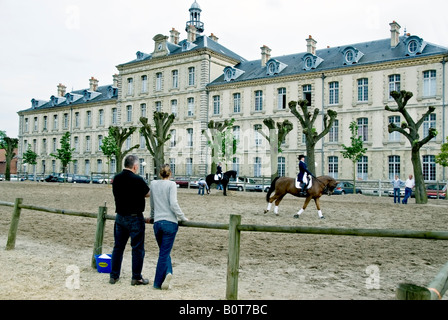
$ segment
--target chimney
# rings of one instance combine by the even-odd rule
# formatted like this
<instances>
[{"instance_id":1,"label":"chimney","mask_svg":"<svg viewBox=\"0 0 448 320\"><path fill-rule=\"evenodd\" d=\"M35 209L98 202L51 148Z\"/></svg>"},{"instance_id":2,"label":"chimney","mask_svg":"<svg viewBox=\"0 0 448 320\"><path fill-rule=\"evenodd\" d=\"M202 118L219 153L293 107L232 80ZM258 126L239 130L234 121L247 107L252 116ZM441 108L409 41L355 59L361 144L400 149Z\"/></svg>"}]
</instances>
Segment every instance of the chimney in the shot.
<instances>
[{"instance_id":1,"label":"chimney","mask_svg":"<svg viewBox=\"0 0 448 320\"><path fill-rule=\"evenodd\" d=\"M188 33L187 40L190 42L192 42L196 41L197 32L197 28L193 25L189 25L187 29L187 35Z\"/></svg>"},{"instance_id":2,"label":"chimney","mask_svg":"<svg viewBox=\"0 0 448 320\"><path fill-rule=\"evenodd\" d=\"M307 45L307 53L314 55L316 54L316 46L317 42L313 39L311 35L310 34L308 39L306 39Z\"/></svg>"},{"instance_id":3,"label":"chimney","mask_svg":"<svg viewBox=\"0 0 448 320\"><path fill-rule=\"evenodd\" d=\"M114 74L113 77L113 87L118 87L118 79L119 81L118 77L119 78L118 74Z\"/></svg>"},{"instance_id":4,"label":"chimney","mask_svg":"<svg viewBox=\"0 0 448 320\"><path fill-rule=\"evenodd\" d=\"M219 38L215 35L212 33L211 33L210 37L213 41L218 42L218 40Z\"/></svg>"},{"instance_id":5,"label":"chimney","mask_svg":"<svg viewBox=\"0 0 448 320\"><path fill-rule=\"evenodd\" d=\"M60 97L64 97L66 93L66 86L62 85L64 84L59 83L59 85L57 87L58 91L57 89L57 95Z\"/></svg>"},{"instance_id":6,"label":"chimney","mask_svg":"<svg viewBox=\"0 0 448 320\"><path fill-rule=\"evenodd\" d=\"M399 44L400 29L401 27L397 22L393 21L393 22L389 24L391 28L391 47L394 48Z\"/></svg>"},{"instance_id":7,"label":"chimney","mask_svg":"<svg viewBox=\"0 0 448 320\"><path fill-rule=\"evenodd\" d=\"M268 62L271 56L270 53L271 53L271 49L268 46L264 45L260 48L261 50L261 66L264 67L266 66L267 60Z\"/></svg>"},{"instance_id":8,"label":"chimney","mask_svg":"<svg viewBox=\"0 0 448 320\"><path fill-rule=\"evenodd\" d=\"M97 91L98 87L98 80L93 77L91 77L90 81L89 79L90 87L90 91Z\"/></svg>"},{"instance_id":9,"label":"chimney","mask_svg":"<svg viewBox=\"0 0 448 320\"><path fill-rule=\"evenodd\" d=\"M170 32L170 42L177 45L179 42L179 37L180 33L174 28L172 28L172 30Z\"/></svg>"}]
</instances>

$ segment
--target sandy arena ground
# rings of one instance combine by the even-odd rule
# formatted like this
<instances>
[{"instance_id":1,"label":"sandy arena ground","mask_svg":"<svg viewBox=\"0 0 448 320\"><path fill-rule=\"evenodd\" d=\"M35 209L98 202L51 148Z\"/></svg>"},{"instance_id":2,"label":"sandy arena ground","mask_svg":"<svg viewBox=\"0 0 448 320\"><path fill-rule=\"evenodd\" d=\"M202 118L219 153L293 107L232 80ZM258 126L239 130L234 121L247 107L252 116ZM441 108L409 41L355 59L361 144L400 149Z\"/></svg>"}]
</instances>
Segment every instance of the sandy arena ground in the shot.
<instances>
[{"instance_id":1,"label":"sandy arena ground","mask_svg":"<svg viewBox=\"0 0 448 320\"><path fill-rule=\"evenodd\" d=\"M180 227L172 254L174 273L171 291L154 290L151 285L131 287L131 250L129 244L124 257L121 280L113 286L108 283L109 274L99 273L90 266L97 219L66 216L22 209L15 250L5 250L12 211L11 207L0 206L0 265L2 272L0 279L0 299L28 300L33 299L63 300L124 299L128 300L157 299L219 300L225 298L228 231ZM238 299L333 300L395 300L395 289L399 283L408 282L424 286L430 283L443 265L448 261L448 241L293 234L242 232ZM299 220L291 218L303 204L304 199L286 196L280 205L279 216L262 213L266 207L265 194L231 191L226 198L216 189L209 196L198 196L195 189L178 189L179 202L187 217L195 221L228 223L230 214L242 214L242 224L290 225L359 228L381 228L419 230L448 230L448 201L432 200L426 205L416 205L413 198L408 205L394 205L392 198L357 195L322 197L322 208L326 220L319 219L313 202ZM0 185L0 201L14 202L14 198L21 197L24 204L95 213L106 203L109 214L114 214L114 204L111 187L106 185L91 185L2 181ZM151 225L146 226L146 253L143 276L153 281L157 257L157 248ZM103 253L111 253L113 245L113 221L107 220ZM71 281L79 270L79 288Z\"/></svg>"}]
</instances>

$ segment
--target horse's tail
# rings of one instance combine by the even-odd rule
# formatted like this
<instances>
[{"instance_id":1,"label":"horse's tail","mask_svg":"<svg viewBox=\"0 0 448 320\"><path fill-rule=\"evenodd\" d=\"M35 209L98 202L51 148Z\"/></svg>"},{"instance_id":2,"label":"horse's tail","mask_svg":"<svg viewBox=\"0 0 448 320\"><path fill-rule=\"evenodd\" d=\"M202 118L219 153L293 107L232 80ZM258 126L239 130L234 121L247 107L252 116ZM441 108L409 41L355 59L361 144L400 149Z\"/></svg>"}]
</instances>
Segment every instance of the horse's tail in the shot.
<instances>
[{"instance_id":1,"label":"horse's tail","mask_svg":"<svg viewBox=\"0 0 448 320\"><path fill-rule=\"evenodd\" d=\"M275 189L275 185L276 181L280 178L278 177L276 177L271 183L271 185L268 192L267 191L266 201L269 202L269 200L270 196Z\"/></svg>"}]
</instances>

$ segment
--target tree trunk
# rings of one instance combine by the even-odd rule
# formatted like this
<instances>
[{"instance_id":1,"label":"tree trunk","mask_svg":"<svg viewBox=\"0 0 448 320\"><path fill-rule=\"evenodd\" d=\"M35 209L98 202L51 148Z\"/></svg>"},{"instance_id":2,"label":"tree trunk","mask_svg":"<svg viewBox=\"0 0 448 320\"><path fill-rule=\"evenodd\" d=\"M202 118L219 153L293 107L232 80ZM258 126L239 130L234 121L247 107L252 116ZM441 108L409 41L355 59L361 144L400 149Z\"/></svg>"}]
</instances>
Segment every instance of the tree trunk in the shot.
<instances>
[{"instance_id":1,"label":"tree trunk","mask_svg":"<svg viewBox=\"0 0 448 320\"><path fill-rule=\"evenodd\" d=\"M316 175L315 156L315 144L309 143L307 143L306 148L306 162L308 170L314 175Z\"/></svg>"},{"instance_id":2,"label":"tree trunk","mask_svg":"<svg viewBox=\"0 0 448 320\"><path fill-rule=\"evenodd\" d=\"M421 166L420 154L419 150L414 150L413 148L412 152L411 159L413 166L414 171L415 191L415 195L416 203L419 204L425 204L428 202L425 184L423 176L422 165Z\"/></svg>"}]
</instances>

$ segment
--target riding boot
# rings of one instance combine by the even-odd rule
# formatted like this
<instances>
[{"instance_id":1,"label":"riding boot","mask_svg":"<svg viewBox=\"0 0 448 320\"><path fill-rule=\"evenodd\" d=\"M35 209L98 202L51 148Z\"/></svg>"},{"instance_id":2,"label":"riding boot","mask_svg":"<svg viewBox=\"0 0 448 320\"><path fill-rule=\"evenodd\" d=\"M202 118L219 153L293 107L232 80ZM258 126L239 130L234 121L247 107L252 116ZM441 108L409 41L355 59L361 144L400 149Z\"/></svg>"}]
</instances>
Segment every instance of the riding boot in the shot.
<instances>
[{"instance_id":1,"label":"riding boot","mask_svg":"<svg viewBox=\"0 0 448 320\"><path fill-rule=\"evenodd\" d=\"M302 192L305 193L306 193L307 189L307 184L306 183L302 183Z\"/></svg>"}]
</instances>

